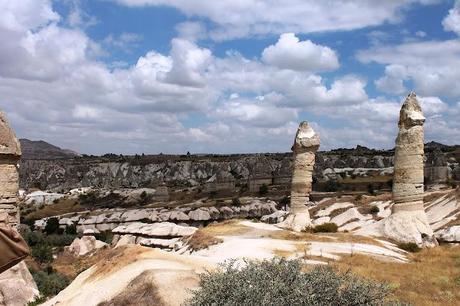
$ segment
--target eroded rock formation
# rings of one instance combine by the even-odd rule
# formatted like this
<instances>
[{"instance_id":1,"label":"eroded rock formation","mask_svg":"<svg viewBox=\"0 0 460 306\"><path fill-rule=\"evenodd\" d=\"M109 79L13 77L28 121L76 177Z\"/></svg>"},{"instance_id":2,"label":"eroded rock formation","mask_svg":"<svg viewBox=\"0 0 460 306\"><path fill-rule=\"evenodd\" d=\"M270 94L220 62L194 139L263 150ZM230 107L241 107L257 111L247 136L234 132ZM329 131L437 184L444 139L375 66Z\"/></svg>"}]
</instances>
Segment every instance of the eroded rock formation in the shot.
<instances>
[{"instance_id":1,"label":"eroded rock formation","mask_svg":"<svg viewBox=\"0 0 460 306\"><path fill-rule=\"evenodd\" d=\"M313 170L315 162L315 154L319 147L320 143L320 138L310 126L307 121L305 121L300 123L292 149L294 153L294 166L292 178L290 213L284 222L280 223L278 226L296 231L300 231L311 225L310 224L310 217L307 205L310 200L309 196L312 189L312 182Z\"/></svg>"},{"instance_id":2,"label":"eroded rock formation","mask_svg":"<svg viewBox=\"0 0 460 306\"><path fill-rule=\"evenodd\" d=\"M393 191L393 199L394 203L392 211L392 215L388 217L384 223L384 234L388 237L400 242L414 242L421 246L435 245L436 241L426 215L423 205L424 183L424 134L423 125L425 121L422 110L416 98L416 94L412 92L407 97L401 109L399 121L398 125L399 131L396 141L394 164Z\"/></svg>"},{"instance_id":3,"label":"eroded rock formation","mask_svg":"<svg viewBox=\"0 0 460 306\"><path fill-rule=\"evenodd\" d=\"M0 222L8 223L12 225L16 225L19 223L18 206L17 208L19 183L19 171L18 166L21 154L20 144L10 126L4 113L0 111Z\"/></svg>"},{"instance_id":4,"label":"eroded rock formation","mask_svg":"<svg viewBox=\"0 0 460 306\"><path fill-rule=\"evenodd\" d=\"M20 145L6 118L4 113L0 111L0 226L16 226L19 222L18 198L19 180L18 166L21 155L21 150ZM39 294L36 285L28 269L24 262L20 263L0 274L0 306L22 306L33 300Z\"/></svg>"}]
</instances>

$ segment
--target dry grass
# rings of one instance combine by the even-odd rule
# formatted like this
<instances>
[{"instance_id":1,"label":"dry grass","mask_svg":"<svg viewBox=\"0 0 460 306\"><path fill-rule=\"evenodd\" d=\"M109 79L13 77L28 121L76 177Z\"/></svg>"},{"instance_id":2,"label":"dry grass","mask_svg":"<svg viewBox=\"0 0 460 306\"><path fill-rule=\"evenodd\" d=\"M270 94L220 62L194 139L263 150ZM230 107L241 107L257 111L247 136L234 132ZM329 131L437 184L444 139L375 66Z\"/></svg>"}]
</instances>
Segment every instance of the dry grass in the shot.
<instances>
[{"instance_id":1,"label":"dry grass","mask_svg":"<svg viewBox=\"0 0 460 306\"><path fill-rule=\"evenodd\" d=\"M196 231L193 235L188 238L187 237L186 243L192 251L196 251L204 249L208 249L210 246L218 244L223 242L223 240L219 238L213 236L203 231L203 229L199 229L201 230Z\"/></svg>"},{"instance_id":2,"label":"dry grass","mask_svg":"<svg viewBox=\"0 0 460 306\"><path fill-rule=\"evenodd\" d=\"M139 305L152 306L161 306L165 305L161 298L159 294L158 288L154 285L154 280L149 270L147 270L132 280L124 290L116 296L110 300L105 302L100 303L96 306L135 306Z\"/></svg>"},{"instance_id":3,"label":"dry grass","mask_svg":"<svg viewBox=\"0 0 460 306\"><path fill-rule=\"evenodd\" d=\"M443 245L443 246L431 249L425 249L418 253L409 255L412 260L411 263L403 264L384 262L368 256L360 255L355 255L351 257L344 257L338 262L333 264L343 271L350 270L355 273L363 276L373 278L382 282L388 282L394 290L394 294L397 298L415 305L460 305L460 246L455 246Z\"/></svg>"},{"instance_id":4,"label":"dry grass","mask_svg":"<svg viewBox=\"0 0 460 306\"><path fill-rule=\"evenodd\" d=\"M26 218L35 220L53 216L61 215L67 213L78 212L86 210L86 208L80 205L76 200L72 199L61 199L58 203L49 205L45 205L43 208L30 213L24 216Z\"/></svg>"},{"instance_id":5,"label":"dry grass","mask_svg":"<svg viewBox=\"0 0 460 306\"><path fill-rule=\"evenodd\" d=\"M204 233L213 236L225 236L242 235L247 233L251 231L252 229L239 223L242 220L232 219L234 220L229 220L209 225L200 230Z\"/></svg>"}]
</instances>

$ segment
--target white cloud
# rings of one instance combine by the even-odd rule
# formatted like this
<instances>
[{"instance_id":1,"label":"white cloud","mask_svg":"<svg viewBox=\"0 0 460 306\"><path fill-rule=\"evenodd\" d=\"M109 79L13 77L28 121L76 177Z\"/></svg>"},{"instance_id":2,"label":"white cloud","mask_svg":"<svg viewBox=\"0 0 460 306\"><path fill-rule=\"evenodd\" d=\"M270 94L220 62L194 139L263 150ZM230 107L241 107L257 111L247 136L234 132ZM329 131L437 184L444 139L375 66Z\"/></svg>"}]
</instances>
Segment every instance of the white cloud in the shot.
<instances>
[{"instance_id":1,"label":"white cloud","mask_svg":"<svg viewBox=\"0 0 460 306\"><path fill-rule=\"evenodd\" d=\"M455 32L458 35L460 35L460 1L456 1L454 6L451 10L450 8L448 15L443 19L442 24L444 28L444 30L449 31Z\"/></svg>"},{"instance_id":2,"label":"white cloud","mask_svg":"<svg viewBox=\"0 0 460 306\"><path fill-rule=\"evenodd\" d=\"M391 86L385 85L393 85L393 89L403 89L398 84L399 80L404 79L388 73L387 72L397 66L401 71L405 70L407 79L413 81L415 85L415 90L420 94L426 96L441 96L460 97L460 72L457 68L460 64L460 40L410 42L397 45L376 46L370 49L358 52L357 58L364 63L368 63L375 62L381 64L390 65L386 70L386 75L378 81L378 85L381 90L390 90Z\"/></svg>"},{"instance_id":3,"label":"white cloud","mask_svg":"<svg viewBox=\"0 0 460 306\"><path fill-rule=\"evenodd\" d=\"M380 25L386 22L397 22L402 19L401 10L413 3L430 4L438 1L416 0L396 0L390 1L356 0L340 1L326 0L322 1L308 0L259 1L255 0L236 1L230 0L211 1L191 0L113 0L123 5L132 6L160 6L164 5L176 8L188 16L197 16L206 18L213 22L215 26L208 35L217 40L223 40L258 35L273 34L280 34L286 32L304 33L351 30L367 27Z\"/></svg>"},{"instance_id":4,"label":"white cloud","mask_svg":"<svg viewBox=\"0 0 460 306\"><path fill-rule=\"evenodd\" d=\"M282 69L288 69L300 71L323 71L334 70L339 67L339 62L336 53L328 47L315 44L311 40L301 41L296 37L294 33L286 33L281 35L277 43L266 48L264 50L262 54L262 60L267 63Z\"/></svg>"},{"instance_id":5,"label":"white cloud","mask_svg":"<svg viewBox=\"0 0 460 306\"><path fill-rule=\"evenodd\" d=\"M375 81L375 84L378 89L383 92L394 95L399 95L405 93L407 90L405 86L403 81L407 79L407 72L405 67L400 65L389 65L385 67L385 76L382 77Z\"/></svg>"}]
</instances>

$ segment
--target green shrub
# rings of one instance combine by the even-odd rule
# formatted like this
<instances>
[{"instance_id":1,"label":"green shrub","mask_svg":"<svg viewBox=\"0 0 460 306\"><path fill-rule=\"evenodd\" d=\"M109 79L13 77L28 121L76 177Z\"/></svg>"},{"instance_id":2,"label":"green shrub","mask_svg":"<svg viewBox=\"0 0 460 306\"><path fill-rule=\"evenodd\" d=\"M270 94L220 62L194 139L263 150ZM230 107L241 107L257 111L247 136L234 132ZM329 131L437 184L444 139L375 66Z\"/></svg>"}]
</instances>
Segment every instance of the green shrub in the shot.
<instances>
[{"instance_id":1,"label":"green shrub","mask_svg":"<svg viewBox=\"0 0 460 306\"><path fill-rule=\"evenodd\" d=\"M337 224L333 223L322 223L324 224L317 225L314 227L313 228L313 232L316 233L332 233L337 232L338 228Z\"/></svg>"},{"instance_id":2,"label":"green shrub","mask_svg":"<svg viewBox=\"0 0 460 306\"><path fill-rule=\"evenodd\" d=\"M113 233L110 231L104 231L99 233L98 233L94 235L96 239L107 243L110 245L113 239Z\"/></svg>"},{"instance_id":3,"label":"green shrub","mask_svg":"<svg viewBox=\"0 0 460 306\"><path fill-rule=\"evenodd\" d=\"M70 245L74 240L77 236L77 235L64 234L60 235L56 234L52 234L44 237L44 243L45 243L51 246L57 247L61 247Z\"/></svg>"},{"instance_id":4,"label":"green shrub","mask_svg":"<svg viewBox=\"0 0 460 306\"><path fill-rule=\"evenodd\" d=\"M268 186L266 184L262 184L259 188L259 194L262 195L266 195L268 192Z\"/></svg>"},{"instance_id":5,"label":"green shrub","mask_svg":"<svg viewBox=\"0 0 460 306\"><path fill-rule=\"evenodd\" d=\"M41 296L37 297L34 301L27 303L27 306L37 306L42 304L47 301L47 298L44 296Z\"/></svg>"},{"instance_id":6,"label":"green shrub","mask_svg":"<svg viewBox=\"0 0 460 306\"><path fill-rule=\"evenodd\" d=\"M43 263L47 263L52 261L53 259L52 247L49 245L45 243L41 243L31 247L31 254L38 262Z\"/></svg>"},{"instance_id":7,"label":"green shrub","mask_svg":"<svg viewBox=\"0 0 460 306\"><path fill-rule=\"evenodd\" d=\"M409 252L416 253L414 252L419 252L421 249L416 243L410 242L408 243L399 243L398 246L399 248Z\"/></svg>"},{"instance_id":8,"label":"green shrub","mask_svg":"<svg viewBox=\"0 0 460 306\"><path fill-rule=\"evenodd\" d=\"M67 225L65 229L65 234L74 235L78 234L77 233L77 228L75 224L70 224L72 225Z\"/></svg>"},{"instance_id":9,"label":"green shrub","mask_svg":"<svg viewBox=\"0 0 460 306\"><path fill-rule=\"evenodd\" d=\"M50 234L58 233L59 227L59 222L58 218L53 217L48 219L46 224L45 227L44 231L49 235Z\"/></svg>"},{"instance_id":10,"label":"green shrub","mask_svg":"<svg viewBox=\"0 0 460 306\"><path fill-rule=\"evenodd\" d=\"M380 212L380 210L378 206L374 205L372 207L371 205L369 212L372 214L376 214Z\"/></svg>"},{"instance_id":11,"label":"green shrub","mask_svg":"<svg viewBox=\"0 0 460 306\"><path fill-rule=\"evenodd\" d=\"M235 197L236 198L232 198L232 205L235 206L241 206L241 203L239 198Z\"/></svg>"},{"instance_id":12,"label":"green shrub","mask_svg":"<svg viewBox=\"0 0 460 306\"><path fill-rule=\"evenodd\" d=\"M38 244L43 243L45 235L42 232L38 231L30 231L32 232L27 232L23 233L23 237L29 246L30 247L32 247Z\"/></svg>"},{"instance_id":13,"label":"green shrub","mask_svg":"<svg viewBox=\"0 0 460 306\"><path fill-rule=\"evenodd\" d=\"M185 303L189 306L226 305L275 305L279 306L302 305L382 305L388 303L390 290L387 285L364 279L349 273L341 274L334 271L330 266L317 266L307 273L301 272L301 262L296 260L290 261L282 259L273 259L259 262L254 261L248 262L241 270L232 261L222 265L220 269L200 275L200 288L192 292L192 298Z\"/></svg>"},{"instance_id":14,"label":"green shrub","mask_svg":"<svg viewBox=\"0 0 460 306\"><path fill-rule=\"evenodd\" d=\"M53 271L49 271L50 273L43 271L32 271L32 275L36 283L41 295L45 297L53 296L57 294L66 287L70 283L68 278L61 274L57 273Z\"/></svg>"}]
</instances>

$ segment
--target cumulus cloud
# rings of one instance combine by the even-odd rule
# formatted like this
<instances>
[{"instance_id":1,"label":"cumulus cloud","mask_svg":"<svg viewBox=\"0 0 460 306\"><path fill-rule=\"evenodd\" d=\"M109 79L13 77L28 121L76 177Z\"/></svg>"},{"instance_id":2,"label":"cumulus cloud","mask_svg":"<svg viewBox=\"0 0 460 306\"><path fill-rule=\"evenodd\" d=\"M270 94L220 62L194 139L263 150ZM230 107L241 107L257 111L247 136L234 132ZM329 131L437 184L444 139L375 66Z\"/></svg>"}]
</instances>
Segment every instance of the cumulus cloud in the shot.
<instances>
[{"instance_id":1,"label":"cumulus cloud","mask_svg":"<svg viewBox=\"0 0 460 306\"><path fill-rule=\"evenodd\" d=\"M336 53L328 47L315 44L311 40L301 41L296 37L294 33L286 33L281 35L277 43L266 48L262 54L262 60L267 63L278 67L282 69L288 69L302 71L324 71L337 69L339 66L339 62Z\"/></svg>"},{"instance_id":2,"label":"cumulus cloud","mask_svg":"<svg viewBox=\"0 0 460 306\"><path fill-rule=\"evenodd\" d=\"M367 50L360 51L357 56L360 61L364 63L369 63L373 62L381 64L390 65L386 69L386 75L378 81L377 85L382 91L393 89L402 89L400 80L405 79L398 77L398 73L405 71L404 76L409 80L413 81L416 90L419 94L427 96L441 96L460 97L460 71L456 68L460 63L460 40L447 40L445 41L430 41L410 42L397 45L387 45L377 46Z\"/></svg>"},{"instance_id":3,"label":"cumulus cloud","mask_svg":"<svg viewBox=\"0 0 460 306\"><path fill-rule=\"evenodd\" d=\"M397 22L401 20L401 10L411 4L416 3L428 5L438 1L415 0L376 1L372 0L325 1L305 0L263 1L252 0L240 1L223 0L219 1L184 0L113 0L120 4L133 7L140 6L168 6L176 8L188 16L197 16L209 19L215 26L209 33L210 37L219 40L224 40L257 35L273 34L280 34L286 32L309 33L315 32L352 30L366 27L375 26L388 22Z\"/></svg>"},{"instance_id":4,"label":"cumulus cloud","mask_svg":"<svg viewBox=\"0 0 460 306\"><path fill-rule=\"evenodd\" d=\"M407 79L407 72L405 67L401 65L389 65L385 67L385 75L375 81L375 84L378 89L383 92L394 95L399 95L405 93L407 90L405 86L403 81Z\"/></svg>"},{"instance_id":5,"label":"cumulus cloud","mask_svg":"<svg viewBox=\"0 0 460 306\"><path fill-rule=\"evenodd\" d=\"M443 19L442 24L444 28L444 30L449 31L455 32L458 35L460 35L460 1L456 1L454 6L451 10L450 8L448 15Z\"/></svg>"}]
</instances>

